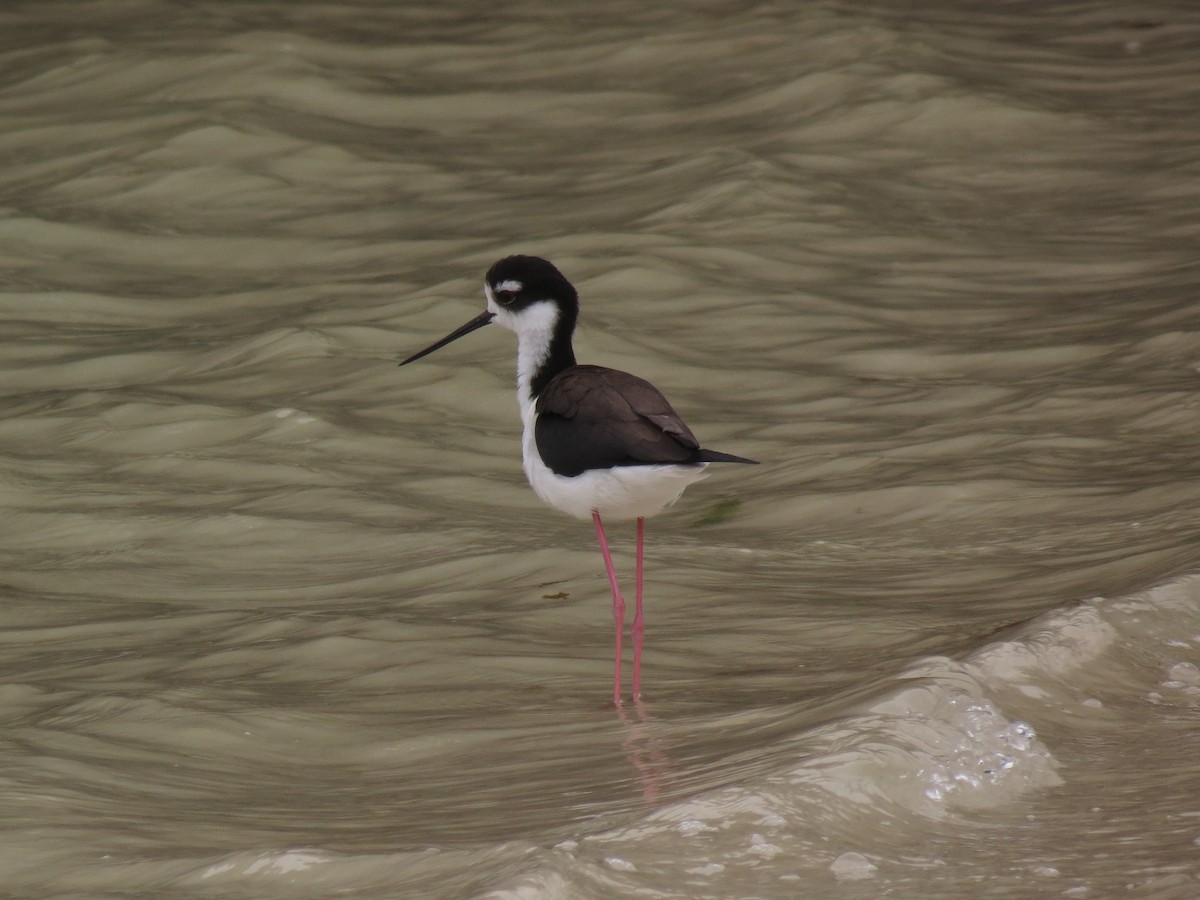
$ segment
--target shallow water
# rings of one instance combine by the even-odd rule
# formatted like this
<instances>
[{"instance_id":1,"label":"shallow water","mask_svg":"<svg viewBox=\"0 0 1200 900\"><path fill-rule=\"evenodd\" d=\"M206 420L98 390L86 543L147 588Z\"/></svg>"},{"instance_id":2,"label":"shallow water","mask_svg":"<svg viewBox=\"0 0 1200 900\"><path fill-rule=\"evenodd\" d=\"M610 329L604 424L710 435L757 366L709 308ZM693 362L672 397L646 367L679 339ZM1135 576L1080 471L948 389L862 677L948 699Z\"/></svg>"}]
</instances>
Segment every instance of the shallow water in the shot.
<instances>
[{"instance_id":1,"label":"shallow water","mask_svg":"<svg viewBox=\"0 0 1200 900\"><path fill-rule=\"evenodd\" d=\"M1200 16L1189 4L782 4L510 4L127 3L8 4L0 14L0 305L2 554L0 620L0 886L25 897L714 897L1200 897L1200 535L1198 239ZM607 587L591 528L540 507L521 475L511 335L490 328L403 370L395 363L480 311L486 266L512 251L552 258L582 291L581 359L633 371L660 386L706 445L763 461L720 469L648 526L646 702L612 708ZM631 527L611 529L619 564L630 570Z\"/></svg>"}]
</instances>

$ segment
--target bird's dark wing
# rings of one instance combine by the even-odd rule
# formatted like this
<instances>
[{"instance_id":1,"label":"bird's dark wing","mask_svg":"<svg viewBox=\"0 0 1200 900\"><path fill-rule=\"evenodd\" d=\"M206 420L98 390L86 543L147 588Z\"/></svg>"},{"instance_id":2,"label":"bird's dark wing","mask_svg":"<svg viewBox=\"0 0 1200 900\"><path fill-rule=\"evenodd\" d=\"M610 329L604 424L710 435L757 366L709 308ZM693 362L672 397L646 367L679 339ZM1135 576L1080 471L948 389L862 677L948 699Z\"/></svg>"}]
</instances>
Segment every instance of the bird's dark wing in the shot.
<instances>
[{"instance_id":1,"label":"bird's dark wing","mask_svg":"<svg viewBox=\"0 0 1200 900\"><path fill-rule=\"evenodd\" d=\"M601 469L635 465L696 463L704 460L696 438L663 396L652 384L627 373L600 367L583 365L570 367L553 378L536 400L535 438L538 451L546 465L557 474L573 477L588 469Z\"/></svg>"}]
</instances>

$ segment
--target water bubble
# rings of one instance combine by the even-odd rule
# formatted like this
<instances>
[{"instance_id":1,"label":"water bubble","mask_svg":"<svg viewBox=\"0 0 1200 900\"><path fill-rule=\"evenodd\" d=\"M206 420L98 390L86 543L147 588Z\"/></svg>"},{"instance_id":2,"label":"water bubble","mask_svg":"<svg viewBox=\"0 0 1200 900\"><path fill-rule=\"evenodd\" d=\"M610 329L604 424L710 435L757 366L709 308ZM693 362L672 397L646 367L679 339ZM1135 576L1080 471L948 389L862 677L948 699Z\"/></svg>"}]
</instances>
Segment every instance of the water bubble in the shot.
<instances>
[{"instance_id":1,"label":"water bubble","mask_svg":"<svg viewBox=\"0 0 1200 900\"><path fill-rule=\"evenodd\" d=\"M878 868L864 855L855 851L847 851L838 856L829 867L837 879L848 880L858 880L872 877Z\"/></svg>"},{"instance_id":2,"label":"water bubble","mask_svg":"<svg viewBox=\"0 0 1200 900\"><path fill-rule=\"evenodd\" d=\"M771 859L783 851L777 846L765 841L761 835L756 833L751 835L751 843L750 852L751 852L765 859Z\"/></svg>"},{"instance_id":3,"label":"water bubble","mask_svg":"<svg viewBox=\"0 0 1200 900\"><path fill-rule=\"evenodd\" d=\"M688 819L679 823L677 830L683 837L692 837L705 832L718 830L717 829L698 819Z\"/></svg>"},{"instance_id":4,"label":"water bubble","mask_svg":"<svg viewBox=\"0 0 1200 900\"><path fill-rule=\"evenodd\" d=\"M1189 662L1178 662L1168 667L1166 673L1168 682L1182 683L1184 685L1200 685L1200 668Z\"/></svg>"},{"instance_id":5,"label":"water bubble","mask_svg":"<svg viewBox=\"0 0 1200 900\"><path fill-rule=\"evenodd\" d=\"M996 783L1001 777L1016 765L1015 758L999 752L994 752L982 758L980 762L983 774L990 777L992 783Z\"/></svg>"},{"instance_id":6,"label":"water bubble","mask_svg":"<svg viewBox=\"0 0 1200 900\"><path fill-rule=\"evenodd\" d=\"M786 820L781 816L775 813L768 813L762 817L759 824L765 827L773 829L777 829L786 825Z\"/></svg>"},{"instance_id":7,"label":"water bubble","mask_svg":"<svg viewBox=\"0 0 1200 900\"><path fill-rule=\"evenodd\" d=\"M1022 752L1026 752L1030 750L1033 742L1036 738L1036 733L1027 723L1017 721L1012 723L1000 733L1000 740L1005 744L1015 750Z\"/></svg>"},{"instance_id":8,"label":"water bubble","mask_svg":"<svg viewBox=\"0 0 1200 900\"><path fill-rule=\"evenodd\" d=\"M979 777L968 771L958 771L953 776L955 781L959 784L964 784L971 787L979 787L981 783Z\"/></svg>"}]
</instances>

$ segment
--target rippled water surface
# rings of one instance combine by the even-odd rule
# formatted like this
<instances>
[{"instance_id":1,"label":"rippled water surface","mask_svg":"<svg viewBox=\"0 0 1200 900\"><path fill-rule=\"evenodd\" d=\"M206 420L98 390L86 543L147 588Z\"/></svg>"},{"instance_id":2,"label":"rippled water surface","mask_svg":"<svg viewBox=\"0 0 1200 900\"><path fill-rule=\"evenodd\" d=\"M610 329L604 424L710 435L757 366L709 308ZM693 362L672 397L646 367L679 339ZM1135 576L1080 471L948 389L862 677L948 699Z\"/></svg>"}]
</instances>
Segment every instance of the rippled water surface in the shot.
<instances>
[{"instance_id":1,"label":"rippled water surface","mask_svg":"<svg viewBox=\"0 0 1200 900\"><path fill-rule=\"evenodd\" d=\"M836 898L1200 897L1200 304L1200 14L1191 3L544 3L62 2L0 8L0 828L0 887L23 897ZM648 524L646 702L612 707L608 589L591 528L540 506L522 476L511 334L489 328L402 370L395 363L482 310L482 272L514 251L552 258L582 292L578 355L655 381L708 446L762 460L759 467L723 467ZM632 527L610 529L622 575L632 574Z\"/></svg>"}]
</instances>

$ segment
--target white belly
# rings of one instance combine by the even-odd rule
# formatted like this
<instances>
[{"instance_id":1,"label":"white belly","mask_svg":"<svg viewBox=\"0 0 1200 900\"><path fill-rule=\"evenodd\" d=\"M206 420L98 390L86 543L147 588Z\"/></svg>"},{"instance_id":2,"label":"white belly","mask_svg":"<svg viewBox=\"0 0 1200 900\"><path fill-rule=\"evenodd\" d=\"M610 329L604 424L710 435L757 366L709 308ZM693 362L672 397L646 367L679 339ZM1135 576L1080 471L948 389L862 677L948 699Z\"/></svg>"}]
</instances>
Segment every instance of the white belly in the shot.
<instances>
[{"instance_id":1,"label":"white belly","mask_svg":"<svg viewBox=\"0 0 1200 900\"><path fill-rule=\"evenodd\" d=\"M573 477L557 475L543 463L537 451L534 435L534 415L525 418L522 452L524 469L530 484L541 500L550 506L579 519L590 519L594 509L604 518L612 520L629 519L654 515L677 500L687 486L704 477L707 464L685 466L668 465L626 466L588 471Z\"/></svg>"}]
</instances>

